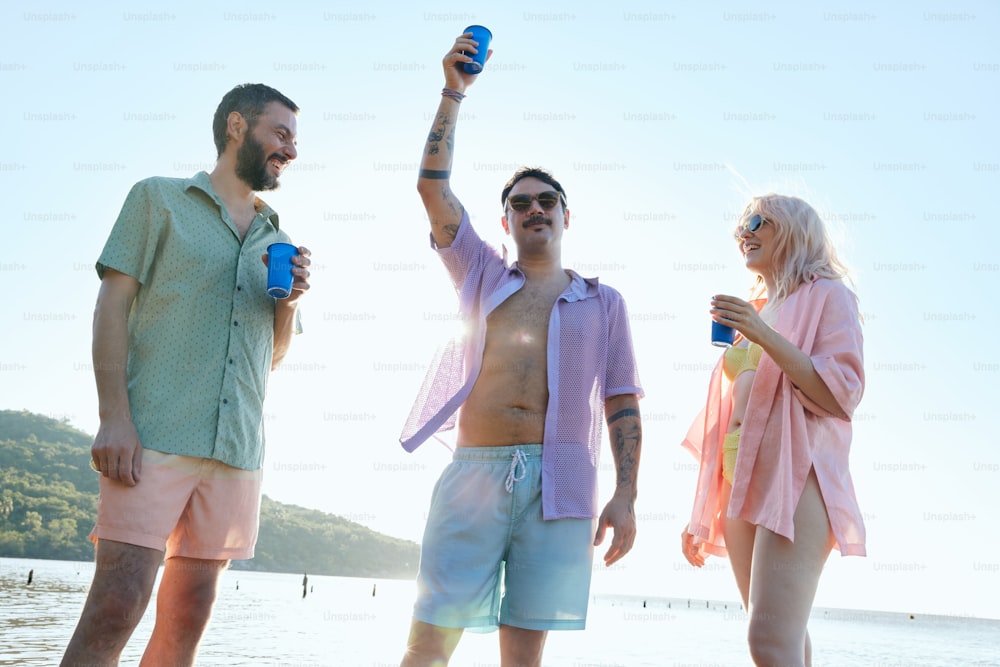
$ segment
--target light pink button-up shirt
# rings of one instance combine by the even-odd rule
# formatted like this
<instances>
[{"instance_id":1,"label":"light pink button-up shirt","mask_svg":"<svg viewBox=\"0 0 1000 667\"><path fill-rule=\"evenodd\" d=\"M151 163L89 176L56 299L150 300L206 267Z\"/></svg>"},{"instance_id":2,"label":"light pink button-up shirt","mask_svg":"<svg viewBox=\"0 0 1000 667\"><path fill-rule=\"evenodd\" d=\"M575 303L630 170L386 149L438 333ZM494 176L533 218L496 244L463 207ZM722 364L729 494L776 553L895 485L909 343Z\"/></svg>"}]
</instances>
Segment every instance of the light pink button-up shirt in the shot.
<instances>
[{"instance_id":1,"label":"light pink button-up shirt","mask_svg":"<svg viewBox=\"0 0 1000 667\"><path fill-rule=\"evenodd\" d=\"M721 530L721 517L739 518L794 540L794 513L810 470L814 468L840 554L865 556L865 529L848 467L852 432L851 421L830 414L803 394L765 352L754 378L745 420L742 425L731 497L728 508L721 506L722 490L721 459L722 442L731 414L731 385L722 372L721 358L712 374L706 406L692 425L683 444L700 462L697 489L689 530L708 552L724 556L726 552ZM852 416L864 391L863 344L857 301L853 293L840 282L821 279L799 287L781 306L774 328L807 355L845 413Z\"/></svg>"}]
</instances>

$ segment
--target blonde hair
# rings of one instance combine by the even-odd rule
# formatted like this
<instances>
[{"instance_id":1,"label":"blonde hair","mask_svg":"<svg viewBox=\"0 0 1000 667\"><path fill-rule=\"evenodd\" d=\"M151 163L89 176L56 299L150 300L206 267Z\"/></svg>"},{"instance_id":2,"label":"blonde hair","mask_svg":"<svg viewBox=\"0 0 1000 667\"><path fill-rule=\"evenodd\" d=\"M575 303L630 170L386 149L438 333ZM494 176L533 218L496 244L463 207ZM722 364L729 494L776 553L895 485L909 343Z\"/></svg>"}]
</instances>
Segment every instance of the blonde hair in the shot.
<instances>
[{"instance_id":1,"label":"blonde hair","mask_svg":"<svg viewBox=\"0 0 1000 667\"><path fill-rule=\"evenodd\" d=\"M801 285L820 278L825 278L838 281L850 280L848 268L839 258L825 225L813 207L800 198L769 193L765 195L753 197L740 217L739 225L744 225L753 215L759 215L773 224L775 233L772 260L775 294L767 294L769 301L775 305L780 304ZM750 293L756 298L767 292L763 277L759 275Z\"/></svg>"}]
</instances>

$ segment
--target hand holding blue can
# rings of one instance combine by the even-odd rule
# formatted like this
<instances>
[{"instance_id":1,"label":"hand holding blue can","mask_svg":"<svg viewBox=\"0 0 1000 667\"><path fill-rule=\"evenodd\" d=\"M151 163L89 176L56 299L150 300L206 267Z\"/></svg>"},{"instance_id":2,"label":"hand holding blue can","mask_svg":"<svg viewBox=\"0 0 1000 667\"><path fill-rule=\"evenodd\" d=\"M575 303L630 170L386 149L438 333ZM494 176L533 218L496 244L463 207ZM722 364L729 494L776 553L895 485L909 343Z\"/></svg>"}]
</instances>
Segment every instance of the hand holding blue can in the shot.
<instances>
[{"instance_id":1,"label":"hand holding blue can","mask_svg":"<svg viewBox=\"0 0 1000 667\"><path fill-rule=\"evenodd\" d=\"M480 25L470 25L462 33L472 33L471 39L477 42L477 54L465 54L473 58L473 62L463 64L464 71L469 74L479 74L484 68L492 36L491 31L485 27Z\"/></svg>"},{"instance_id":2,"label":"hand holding blue can","mask_svg":"<svg viewBox=\"0 0 1000 667\"><path fill-rule=\"evenodd\" d=\"M277 299L285 299L291 294L292 284L294 280L292 258L298 254L297 246L287 243L275 243L268 246L268 270L267 293Z\"/></svg>"},{"instance_id":3,"label":"hand holding blue can","mask_svg":"<svg viewBox=\"0 0 1000 667\"><path fill-rule=\"evenodd\" d=\"M711 330L711 344L718 347L728 347L732 346L735 340L735 336L736 332L734 328L719 323L713 320Z\"/></svg>"}]
</instances>

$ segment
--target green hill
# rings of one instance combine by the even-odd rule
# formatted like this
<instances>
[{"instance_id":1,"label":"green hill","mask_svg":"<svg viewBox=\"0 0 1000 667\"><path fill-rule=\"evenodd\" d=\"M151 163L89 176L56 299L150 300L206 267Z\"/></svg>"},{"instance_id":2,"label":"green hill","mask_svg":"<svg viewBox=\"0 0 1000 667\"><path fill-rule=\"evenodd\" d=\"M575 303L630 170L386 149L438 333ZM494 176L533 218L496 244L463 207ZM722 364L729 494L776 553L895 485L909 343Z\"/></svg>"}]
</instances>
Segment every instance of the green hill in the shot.
<instances>
[{"instance_id":1,"label":"green hill","mask_svg":"<svg viewBox=\"0 0 1000 667\"><path fill-rule=\"evenodd\" d=\"M98 475L89 468L91 437L62 421L23 411L0 411L0 556L71 560L92 560L94 548L87 537L96 517ZM416 543L386 536L338 516L277 502L265 496L262 502L260 531L254 560L233 562L233 568L286 572L306 572L324 575L405 578L414 577L420 550Z\"/></svg>"}]
</instances>

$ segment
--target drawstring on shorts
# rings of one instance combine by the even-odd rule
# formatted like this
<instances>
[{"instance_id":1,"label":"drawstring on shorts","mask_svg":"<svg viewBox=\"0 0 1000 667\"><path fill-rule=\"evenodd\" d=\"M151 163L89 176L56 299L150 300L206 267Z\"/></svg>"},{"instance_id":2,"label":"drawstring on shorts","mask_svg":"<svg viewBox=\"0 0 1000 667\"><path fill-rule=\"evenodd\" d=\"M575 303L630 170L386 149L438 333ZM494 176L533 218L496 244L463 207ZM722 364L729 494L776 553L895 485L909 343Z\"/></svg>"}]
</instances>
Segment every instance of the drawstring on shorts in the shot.
<instances>
[{"instance_id":1,"label":"drawstring on shorts","mask_svg":"<svg viewBox=\"0 0 1000 667\"><path fill-rule=\"evenodd\" d=\"M515 483L523 480L527 473L526 466L527 457L521 449L516 449L513 455L508 475L505 481L505 488L508 493L512 493L513 489ZM520 474L518 474L518 468L520 465Z\"/></svg>"}]
</instances>

